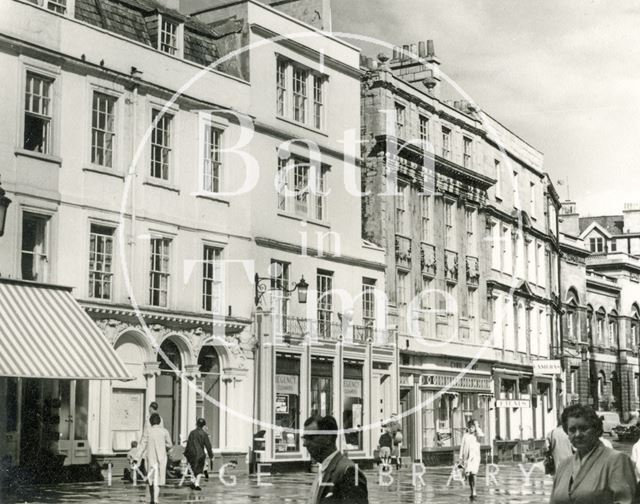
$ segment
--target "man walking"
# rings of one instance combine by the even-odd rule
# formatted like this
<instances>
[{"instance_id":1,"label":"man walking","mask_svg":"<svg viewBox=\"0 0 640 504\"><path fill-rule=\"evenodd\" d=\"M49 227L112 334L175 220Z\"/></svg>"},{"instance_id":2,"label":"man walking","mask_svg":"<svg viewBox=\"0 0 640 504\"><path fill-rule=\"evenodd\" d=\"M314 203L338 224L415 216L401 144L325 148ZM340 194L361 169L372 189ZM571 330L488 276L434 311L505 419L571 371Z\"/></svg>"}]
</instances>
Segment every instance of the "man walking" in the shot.
<instances>
[{"instance_id":1,"label":"man walking","mask_svg":"<svg viewBox=\"0 0 640 504\"><path fill-rule=\"evenodd\" d=\"M161 419L159 413L153 413L149 418L150 426L146 436L144 436L138 450L137 461L144 455L147 461L147 472L151 504L157 504L159 496L159 487L166 484L167 451L172 445L171 439L168 431L160 425Z\"/></svg>"},{"instance_id":2,"label":"man walking","mask_svg":"<svg viewBox=\"0 0 640 504\"><path fill-rule=\"evenodd\" d=\"M337 423L334 417L329 415L322 417L315 416L305 420L303 442L313 460L320 464L319 473L314 481L309 499L309 504L368 504L368 495L366 478L356 465L337 449L336 442L338 431Z\"/></svg>"},{"instance_id":3,"label":"man walking","mask_svg":"<svg viewBox=\"0 0 640 504\"><path fill-rule=\"evenodd\" d=\"M213 455L211 444L208 435L204 429L207 421L203 418L199 418L196 424L196 428L190 432L184 454L191 469L192 473L192 482L191 487L195 490L201 490L200 481L205 468L206 454L212 461Z\"/></svg>"}]
</instances>

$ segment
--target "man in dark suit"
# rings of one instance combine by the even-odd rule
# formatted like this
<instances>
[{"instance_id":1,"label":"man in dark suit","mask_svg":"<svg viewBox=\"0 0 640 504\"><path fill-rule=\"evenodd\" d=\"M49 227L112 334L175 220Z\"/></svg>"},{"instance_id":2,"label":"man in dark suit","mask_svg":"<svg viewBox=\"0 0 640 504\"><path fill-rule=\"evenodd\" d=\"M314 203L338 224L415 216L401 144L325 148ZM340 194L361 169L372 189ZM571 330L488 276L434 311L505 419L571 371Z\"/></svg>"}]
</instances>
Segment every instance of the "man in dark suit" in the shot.
<instances>
[{"instance_id":1,"label":"man in dark suit","mask_svg":"<svg viewBox=\"0 0 640 504\"><path fill-rule=\"evenodd\" d=\"M213 460L213 453L210 441L207 433L204 429L207 421L203 418L198 418L196 428L190 432L185 450L184 455L192 470L192 482L191 487L195 490L201 490L200 483L201 476L204 473L206 457L208 455L210 460Z\"/></svg>"},{"instance_id":2,"label":"man in dark suit","mask_svg":"<svg viewBox=\"0 0 640 504\"><path fill-rule=\"evenodd\" d=\"M315 478L309 500L309 504L368 504L368 495L366 478L356 465L337 449L336 442L338 431L337 423L334 417L328 415L324 417L314 416L305 421L303 441L313 460L320 464L318 477Z\"/></svg>"}]
</instances>

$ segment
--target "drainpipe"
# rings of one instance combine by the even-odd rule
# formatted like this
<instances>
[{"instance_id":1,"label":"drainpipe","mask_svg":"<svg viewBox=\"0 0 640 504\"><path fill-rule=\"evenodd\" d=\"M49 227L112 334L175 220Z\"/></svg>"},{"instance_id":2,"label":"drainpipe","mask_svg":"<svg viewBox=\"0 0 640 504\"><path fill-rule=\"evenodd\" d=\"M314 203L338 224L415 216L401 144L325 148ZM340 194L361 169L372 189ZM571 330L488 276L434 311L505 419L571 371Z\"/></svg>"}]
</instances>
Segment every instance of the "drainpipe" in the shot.
<instances>
[{"instance_id":1,"label":"drainpipe","mask_svg":"<svg viewBox=\"0 0 640 504\"><path fill-rule=\"evenodd\" d=\"M557 314L559 319L558 323L560 343L560 355L562 375L560 380L562 385L562 407L566 406L566 384L566 364L564 354L564 340L562 304L562 291L561 260L562 254L560 246L559 223L559 209L556 207L555 216L555 233L557 246L556 250L557 254L558 293L558 307ZM556 396L556 413L559 421L560 410Z\"/></svg>"},{"instance_id":2,"label":"drainpipe","mask_svg":"<svg viewBox=\"0 0 640 504\"><path fill-rule=\"evenodd\" d=\"M137 214L136 195L137 163L132 165L133 170L131 184L131 226L129 239L130 253L129 268L132 287L136 285L135 276L136 269L135 267L136 229ZM132 143L131 147L131 156L135 155L137 132L137 122L138 92L139 84L135 83L133 89L132 105L133 109L132 126L133 130L131 136Z\"/></svg>"}]
</instances>

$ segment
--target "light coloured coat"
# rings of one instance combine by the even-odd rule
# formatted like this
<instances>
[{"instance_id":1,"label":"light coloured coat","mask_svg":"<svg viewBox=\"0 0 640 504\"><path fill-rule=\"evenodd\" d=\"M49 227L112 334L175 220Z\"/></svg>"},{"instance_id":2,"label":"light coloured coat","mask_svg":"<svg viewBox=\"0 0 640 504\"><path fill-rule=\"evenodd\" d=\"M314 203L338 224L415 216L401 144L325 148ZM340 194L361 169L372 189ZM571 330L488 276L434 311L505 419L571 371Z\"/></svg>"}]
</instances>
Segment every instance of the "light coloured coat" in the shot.
<instances>
[{"instance_id":1,"label":"light coloured coat","mask_svg":"<svg viewBox=\"0 0 640 504\"><path fill-rule=\"evenodd\" d=\"M154 425L149 428L146 436L143 436L139 450L138 461L144 456L147 464L147 472L149 476L149 483L153 484L156 480L160 486L166 484L167 451L172 445L170 434L165 428L158 425ZM157 477L153 472L157 469Z\"/></svg>"},{"instance_id":2,"label":"light coloured coat","mask_svg":"<svg viewBox=\"0 0 640 504\"><path fill-rule=\"evenodd\" d=\"M472 474L476 475L478 473L481 460L481 455L480 442L475 434L465 433L462 439L459 455L460 461L464 467L465 474Z\"/></svg>"}]
</instances>

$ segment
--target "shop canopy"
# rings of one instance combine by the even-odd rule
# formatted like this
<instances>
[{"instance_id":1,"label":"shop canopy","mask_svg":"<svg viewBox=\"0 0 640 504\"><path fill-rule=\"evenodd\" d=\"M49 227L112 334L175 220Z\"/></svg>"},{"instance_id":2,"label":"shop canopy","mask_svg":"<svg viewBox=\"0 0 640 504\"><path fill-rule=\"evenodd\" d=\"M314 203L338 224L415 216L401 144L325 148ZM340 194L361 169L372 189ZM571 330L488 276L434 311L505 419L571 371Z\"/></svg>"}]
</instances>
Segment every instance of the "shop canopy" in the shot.
<instances>
[{"instance_id":1,"label":"shop canopy","mask_svg":"<svg viewBox=\"0 0 640 504\"><path fill-rule=\"evenodd\" d=\"M0 279L0 376L32 378L131 380L129 373L101 331L72 296L70 288L12 280Z\"/></svg>"}]
</instances>

